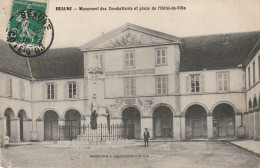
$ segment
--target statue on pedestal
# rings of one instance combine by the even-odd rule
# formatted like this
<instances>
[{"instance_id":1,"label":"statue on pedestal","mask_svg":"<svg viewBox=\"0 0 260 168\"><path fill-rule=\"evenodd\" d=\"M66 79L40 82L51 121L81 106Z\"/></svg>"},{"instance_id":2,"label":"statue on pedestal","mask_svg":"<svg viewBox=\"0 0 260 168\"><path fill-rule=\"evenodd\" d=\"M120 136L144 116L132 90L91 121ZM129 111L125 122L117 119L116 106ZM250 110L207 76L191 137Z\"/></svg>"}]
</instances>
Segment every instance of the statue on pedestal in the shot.
<instances>
[{"instance_id":1,"label":"statue on pedestal","mask_svg":"<svg viewBox=\"0 0 260 168\"><path fill-rule=\"evenodd\" d=\"M97 129L97 122L98 112L97 114L98 108L96 100L96 96L97 95L93 94L93 97L91 105L91 116L90 120L91 118L90 125L91 125L91 129Z\"/></svg>"}]
</instances>

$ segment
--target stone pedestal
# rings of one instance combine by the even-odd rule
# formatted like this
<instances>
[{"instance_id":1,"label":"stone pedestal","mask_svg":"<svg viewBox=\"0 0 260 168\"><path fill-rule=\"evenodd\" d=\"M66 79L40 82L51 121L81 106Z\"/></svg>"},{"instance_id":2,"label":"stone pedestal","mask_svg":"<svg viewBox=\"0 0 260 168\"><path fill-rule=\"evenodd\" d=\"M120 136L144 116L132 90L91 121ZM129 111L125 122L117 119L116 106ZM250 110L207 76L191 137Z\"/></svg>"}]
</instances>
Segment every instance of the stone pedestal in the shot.
<instances>
[{"instance_id":1,"label":"stone pedestal","mask_svg":"<svg viewBox=\"0 0 260 168\"><path fill-rule=\"evenodd\" d=\"M98 125L102 124L103 125L107 125L107 115L98 115L97 119L97 123Z\"/></svg>"},{"instance_id":2,"label":"stone pedestal","mask_svg":"<svg viewBox=\"0 0 260 168\"><path fill-rule=\"evenodd\" d=\"M208 139L213 139L213 116L212 115L208 115L207 118L207 129Z\"/></svg>"},{"instance_id":3,"label":"stone pedestal","mask_svg":"<svg viewBox=\"0 0 260 168\"><path fill-rule=\"evenodd\" d=\"M20 119L18 118L13 118L15 119L11 119L10 123L11 127L11 133L10 142L15 143L20 142Z\"/></svg>"},{"instance_id":4,"label":"stone pedestal","mask_svg":"<svg viewBox=\"0 0 260 168\"><path fill-rule=\"evenodd\" d=\"M145 138L143 136L143 132L145 131L145 127L146 129L147 127L150 134L150 138L154 138L153 135L153 118L151 117L145 117L141 118L141 139Z\"/></svg>"},{"instance_id":5,"label":"stone pedestal","mask_svg":"<svg viewBox=\"0 0 260 168\"><path fill-rule=\"evenodd\" d=\"M116 124L120 125L124 123L123 122L121 118L110 118L110 124Z\"/></svg>"},{"instance_id":6,"label":"stone pedestal","mask_svg":"<svg viewBox=\"0 0 260 168\"><path fill-rule=\"evenodd\" d=\"M185 130L186 132L185 123L185 116L181 116L181 125L180 123L181 127L181 138L182 140L186 140Z\"/></svg>"},{"instance_id":7,"label":"stone pedestal","mask_svg":"<svg viewBox=\"0 0 260 168\"><path fill-rule=\"evenodd\" d=\"M0 118L0 146L3 146L3 143L4 137L6 133L6 116L5 118L4 116Z\"/></svg>"},{"instance_id":8,"label":"stone pedestal","mask_svg":"<svg viewBox=\"0 0 260 168\"><path fill-rule=\"evenodd\" d=\"M179 116L174 116L173 119L173 136L174 140L181 140L181 117Z\"/></svg>"},{"instance_id":9,"label":"stone pedestal","mask_svg":"<svg viewBox=\"0 0 260 168\"><path fill-rule=\"evenodd\" d=\"M260 138L260 130L259 115L259 110L260 109L254 111L254 140L259 140Z\"/></svg>"}]
</instances>

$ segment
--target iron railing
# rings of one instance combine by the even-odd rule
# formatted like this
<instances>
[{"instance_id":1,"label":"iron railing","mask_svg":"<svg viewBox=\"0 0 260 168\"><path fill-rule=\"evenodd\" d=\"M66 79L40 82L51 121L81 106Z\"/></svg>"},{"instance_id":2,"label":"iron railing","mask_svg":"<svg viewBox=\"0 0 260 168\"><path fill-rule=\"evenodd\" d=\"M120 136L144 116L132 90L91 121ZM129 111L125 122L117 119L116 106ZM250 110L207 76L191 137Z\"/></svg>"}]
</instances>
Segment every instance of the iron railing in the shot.
<instances>
[{"instance_id":1,"label":"iron railing","mask_svg":"<svg viewBox=\"0 0 260 168\"><path fill-rule=\"evenodd\" d=\"M103 124L97 125L97 129L92 129L90 124L86 125L65 125L59 126L59 140L73 140L94 141L104 141L111 140L130 139L134 139L135 137L135 129L134 125L130 125L114 124L109 125Z\"/></svg>"}]
</instances>

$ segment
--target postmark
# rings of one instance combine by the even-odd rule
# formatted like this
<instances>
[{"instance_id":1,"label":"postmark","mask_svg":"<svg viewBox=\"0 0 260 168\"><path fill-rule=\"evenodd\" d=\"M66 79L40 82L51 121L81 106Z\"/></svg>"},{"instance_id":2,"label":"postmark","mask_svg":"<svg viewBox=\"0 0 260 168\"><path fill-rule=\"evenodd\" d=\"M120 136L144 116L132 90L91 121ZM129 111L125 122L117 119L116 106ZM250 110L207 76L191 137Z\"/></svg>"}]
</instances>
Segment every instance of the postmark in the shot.
<instances>
[{"instance_id":1,"label":"postmark","mask_svg":"<svg viewBox=\"0 0 260 168\"><path fill-rule=\"evenodd\" d=\"M47 3L35 2L30 1L14 0L11 15L9 22L7 37L7 40L11 49L19 55L26 57L33 57L41 55L49 49L53 41L54 37L54 29L51 21L46 14Z\"/></svg>"}]
</instances>

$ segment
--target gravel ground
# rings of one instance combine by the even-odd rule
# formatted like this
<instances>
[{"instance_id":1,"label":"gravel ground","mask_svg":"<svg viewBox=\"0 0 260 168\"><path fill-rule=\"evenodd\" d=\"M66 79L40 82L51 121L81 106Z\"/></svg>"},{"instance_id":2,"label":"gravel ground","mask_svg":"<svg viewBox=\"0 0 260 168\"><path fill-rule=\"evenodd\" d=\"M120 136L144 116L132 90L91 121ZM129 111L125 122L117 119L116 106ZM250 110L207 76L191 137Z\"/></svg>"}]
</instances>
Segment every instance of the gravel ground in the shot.
<instances>
[{"instance_id":1,"label":"gravel ground","mask_svg":"<svg viewBox=\"0 0 260 168\"><path fill-rule=\"evenodd\" d=\"M26 145L13 147L6 149L1 148L2 153L7 162L11 162L12 167L22 167L31 168L39 167L43 168L52 167L58 167L63 168L67 167L72 168L84 167L89 168L116 168L120 167L139 168L202 168L206 167L219 168L260 168L260 158L235 146L224 144L221 142L190 141L192 142L155 142L151 143L149 148L132 146L124 148L118 148L112 149L106 148L102 149L88 148L90 149L82 148L58 148L48 147L41 144ZM2 166L6 167L3 162L2 160Z\"/></svg>"}]
</instances>

